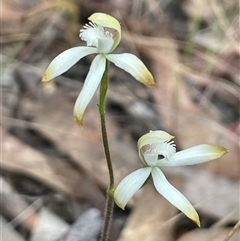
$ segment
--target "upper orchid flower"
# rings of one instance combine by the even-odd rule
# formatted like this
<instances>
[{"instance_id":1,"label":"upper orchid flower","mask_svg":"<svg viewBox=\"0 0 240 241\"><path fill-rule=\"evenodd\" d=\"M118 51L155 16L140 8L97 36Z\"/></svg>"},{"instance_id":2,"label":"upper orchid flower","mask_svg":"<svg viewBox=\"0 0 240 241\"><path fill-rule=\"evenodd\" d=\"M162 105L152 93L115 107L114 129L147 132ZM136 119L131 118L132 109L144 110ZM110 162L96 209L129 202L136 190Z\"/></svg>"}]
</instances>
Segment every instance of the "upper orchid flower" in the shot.
<instances>
[{"instance_id":1,"label":"upper orchid flower","mask_svg":"<svg viewBox=\"0 0 240 241\"><path fill-rule=\"evenodd\" d=\"M124 178L117 187L114 193L114 198L117 205L123 209L127 203L137 190L140 189L150 175L152 175L153 183L157 191L167 199L171 203L180 210L187 216L200 226L199 216L198 215L194 208L184 195L182 194L168 182L163 173L158 167L163 166L171 167L178 166L191 165L201 163L218 158L228 152L224 147L203 144L192 147L182 151L176 152L176 148L174 142L170 140L174 137L163 131L152 131L144 135L138 140L138 145L139 157L146 166L133 172Z\"/></svg>"},{"instance_id":2,"label":"upper orchid flower","mask_svg":"<svg viewBox=\"0 0 240 241\"><path fill-rule=\"evenodd\" d=\"M119 22L112 16L102 13L95 13L88 18L91 22L83 27L80 31L80 38L87 43L87 47L73 47L61 53L52 61L43 75L42 81L45 82L50 80L60 75L68 70L82 58L90 54L98 54L93 61L83 87L76 101L74 109L74 114L76 121L79 125L82 125L82 118L85 110L89 102L93 96L102 78L106 65L106 61L108 60L120 68L131 74L136 80L148 86L156 85L155 84L153 77L141 60L135 56L129 53L117 54L110 54L118 45L121 39L121 27Z\"/></svg>"}]
</instances>

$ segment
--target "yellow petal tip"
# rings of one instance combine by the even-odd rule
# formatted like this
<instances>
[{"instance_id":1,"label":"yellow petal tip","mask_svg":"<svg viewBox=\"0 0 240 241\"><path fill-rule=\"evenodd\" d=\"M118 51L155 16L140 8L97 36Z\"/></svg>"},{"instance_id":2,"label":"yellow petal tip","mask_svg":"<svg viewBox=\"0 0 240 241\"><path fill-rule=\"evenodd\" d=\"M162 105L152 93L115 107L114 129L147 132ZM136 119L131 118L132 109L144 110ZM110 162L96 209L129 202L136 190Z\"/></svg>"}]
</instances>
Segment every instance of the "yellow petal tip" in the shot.
<instances>
[{"instance_id":1,"label":"yellow petal tip","mask_svg":"<svg viewBox=\"0 0 240 241\"><path fill-rule=\"evenodd\" d=\"M120 204L116 202L116 199L115 201L116 205L123 210L125 210L125 206L123 206Z\"/></svg>"},{"instance_id":2,"label":"yellow petal tip","mask_svg":"<svg viewBox=\"0 0 240 241\"><path fill-rule=\"evenodd\" d=\"M83 127L83 123L81 118L80 120L79 118L75 116L74 119L77 125L81 127Z\"/></svg>"},{"instance_id":3,"label":"yellow petal tip","mask_svg":"<svg viewBox=\"0 0 240 241\"><path fill-rule=\"evenodd\" d=\"M188 205L188 207L183 213L190 219L199 227L200 227L200 221L199 216L195 209L193 209L195 208L191 206L191 203L189 207Z\"/></svg>"},{"instance_id":4,"label":"yellow petal tip","mask_svg":"<svg viewBox=\"0 0 240 241\"><path fill-rule=\"evenodd\" d=\"M196 220L191 220L199 227L201 227L200 220L198 219Z\"/></svg>"},{"instance_id":5,"label":"yellow petal tip","mask_svg":"<svg viewBox=\"0 0 240 241\"><path fill-rule=\"evenodd\" d=\"M149 75L150 75L148 79L147 77L147 82L146 80L147 85L151 87L155 87L156 85L156 84L153 77L151 73L149 71Z\"/></svg>"},{"instance_id":6,"label":"yellow petal tip","mask_svg":"<svg viewBox=\"0 0 240 241\"><path fill-rule=\"evenodd\" d=\"M42 77L42 82L47 82L49 80L48 76L49 75L45 72Z\"/></svg>"},{"instance_id":7,"label":"yellow petal tip","mask_svg":"<svg viewBox=\"0 0 240 241\"><path fill-rule=\"evenodd\" d=\"M147 84L149 87L155 87L156 86L156 82L155 84L154 80L150 80L152 81L148 81Z\"/></svg>"},{"instance_id":8,"label":"yellow petal tip","mask_svg":"<svg viewBox=\"0 0 240 241\"><path fill-rule=\"evenodd\" d=\"M224 147L220 146L214 146L217 148L215 149L217 153L217 157L220 157L228 153L230 151Z\"/></svg>"},{"instance_id":9,"label":"yellow petal tip","mask_svg":"<svg viewBox=\"0 0 240 241\"><path fill-rule=\"evenodd\" d=\"M222 151L223 155L229 152L229 150L224 147L220 147L221 151Z\"/></svg>"},{"instance_id":10,"label":"yellow petal tip","mask_svg":"<svg viewBox=\"0 0 240 241\"><path fill-rule=\"evenodd\" d=\"M156 85L156 84L152 75L144 65L143 71L141 73L142 76L139 79L139 81L143 83L145 85L149 87L155 87Z\"/></svg>"}]
</instances>

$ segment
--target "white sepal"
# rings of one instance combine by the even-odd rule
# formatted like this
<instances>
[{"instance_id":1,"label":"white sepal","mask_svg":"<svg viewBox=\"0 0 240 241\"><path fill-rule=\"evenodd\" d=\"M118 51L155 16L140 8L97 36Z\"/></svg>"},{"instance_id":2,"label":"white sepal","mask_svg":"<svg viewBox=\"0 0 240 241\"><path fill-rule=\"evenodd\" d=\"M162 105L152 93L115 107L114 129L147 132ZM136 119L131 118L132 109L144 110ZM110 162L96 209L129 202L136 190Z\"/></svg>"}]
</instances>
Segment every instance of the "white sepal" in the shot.
<instances>
[{"instance_id":1,"label":"white sepal","mask_svg":"<svg viewBox=\"0 0 240 241\"><path fill-rule=\"evenodd\" d=\"M159 165L162 166L170 166L168 167L175 166L184 166L198 164L206 162L220 157L229 151L223 147L205 144L201 144L201 145L194 146L190 148L177 152L173 155L171 157L169 162L164 162Z\"/></svg>"},{"instance_id":2,"label":"white sepal","mask_svg":"<svg viewBox=\"0 0 240 241\"><path fill-rule=\"evenodd\" d=\"M124 53L122 54L110 54L106 55L106 57L109 61L113 63L118 67L124 70L130 74L137 80L142 83L148 86L154 86L155 84L154 80L152 75L140 59L134 55L129 53Z\"/></svg>"},{"instance_id":3,"label":"white sepal","mask_svg":"<svg viewBox=\"0 0 240 241\"><path fill-rule=\"evenodd\" d=\"M152 175L154 185L157 191L163 196L173 205L181 211L188 217L194 221L198 226L200 226L200 222L199 217L196 211L192 205L185 196L169 183L167 179L165 177L162 171L157 167L156 167L154 168L153 168L151 173Z\"/></svg>"},{"instance_id":4,"label":"white sepal","mask_svg":"<svg viewBox=\"0 0 240 241\"><path fill-rule=\"evenodd\" d=\"M114 198L115 202L120 208L125 209L126 204L135 193L137 190L141 188L141 187L147 179L151 172L151 167L146 167L137 170L126 176L119 184L116 189L114 193Z\"/></svg>"},{"instance_id":5,"label":"white sepal","mask_svg":"<svg viewBox=\"0 0 240 241\"><path fill-rule=\"evenodd\" d=\"M105 71L106 59L101 55L97 55L94 59L90 67L90 69L87 76L82 89L76 101L74 108L74 114L75 120L78 125L82 126L82 118L86 108L93 96L95 92L98 87L103 75L104 71Z\"/></svg>"},{"instance_id":6,"label":"white sepal","mask_svg":"<svg viewBox=\"0 0 240 241\"><path fill-rule=\"evenodd\" d=\"M66 50L54 58L43 75L42 80L44 82L46 82L60 75L68 70L82 58L90 54L97 53L97 49L96 48L88 47L75 47L67 50Z\"/></svg>"}]
</instances>

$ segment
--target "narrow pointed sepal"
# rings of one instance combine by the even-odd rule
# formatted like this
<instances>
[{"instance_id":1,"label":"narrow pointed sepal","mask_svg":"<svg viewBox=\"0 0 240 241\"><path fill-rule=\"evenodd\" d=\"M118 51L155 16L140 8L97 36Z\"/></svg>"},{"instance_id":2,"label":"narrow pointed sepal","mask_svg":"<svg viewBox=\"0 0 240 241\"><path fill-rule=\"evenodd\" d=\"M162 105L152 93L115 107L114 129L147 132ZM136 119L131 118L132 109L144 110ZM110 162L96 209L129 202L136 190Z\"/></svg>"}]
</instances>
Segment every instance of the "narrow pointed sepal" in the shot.
<instances>
[{"instance_id":1,"label":"narrow pointed sepal","mask_svg":"<svg viewBox=\"0 0 240 241\"><path fill-rule=\"evenodd\" d=\"M133 76L135 79L144 84L147 86L155 86L154 78L150 72L140 59L134 55L129 53L125 53L121 54L110 54L106 55L106 57L109 61L113 63L118 67L124 70Z\"/></svg>"},{"instance_id":2,"label":"narrow pointed sepal","mask_svg":"<svg viewBox=\"0 0 240 241\"><path fill-rule=\"evenodd\" d=\"M46 82L62 74L72 67L74 65L82 58L90 54L96 53L97 49L96 48L88 47L74 47L64 51L54 58L44 73L42 79L43 82Z\"/></svg>"},{"instance_id":3,"label":"narrow pointed sepal","mask_svg":"<svg viewBox=\"0 0 240 241\"><path fill-rule=\"evenodd\" d=\"M90 69L87 76L82 89L76 101L74 108L74 114L75 122L80 126L82 126L82 123L83 115L87 106L89 103L98 87L103 75L104 71L105 71L106 59L101 55L97 55L94 59L90 67Z\"/></svg>"},{"instance_id":4,"label":"narrow pointed sepal","mask_svg":"<svg viewBox=\"0 0 240 241\"><path fill-rule=\"evenodd\" d=\"M216 159L226 154L228 151L227 149L221 146L217 146L205 144L201 144L201 145L194 146L184 150L177 152L173 155L172 154L171 158L169 162L163 162L162 161L161 166L180 166L193 165L203 163L212 160Z\"/></svg>"},{"instance_id":5,"label":"narrow pointed sepal","mask_svg":"<svg viewBox=\"0 0 240 241\"><path fill-rule=\"evenodd\" d=\"M151 168L150 167L146 167L137 170L126 176L119 184L116 189L114 193L114 198L115 202L118 206L124 210L127 203L135 193L137 190L141 188L141 187L147 179L150 174L151 170Z\"/></svg>"},{"instance_id":6,"label":"narrow pointed sepal","mask_svg":"<svg viewBox=\"0 0 240 241\"><path fill-rule=\"evenodd\" d=\"M173 205L181 211L189 218L199 226L200 226L200 222L198 214L192 205L185 196L169 183L167 179L165 177L163 173L158 167L153 167L151 173L153 180L154 185L157 191L163 196Z\"/></svg>"}]
</instances>

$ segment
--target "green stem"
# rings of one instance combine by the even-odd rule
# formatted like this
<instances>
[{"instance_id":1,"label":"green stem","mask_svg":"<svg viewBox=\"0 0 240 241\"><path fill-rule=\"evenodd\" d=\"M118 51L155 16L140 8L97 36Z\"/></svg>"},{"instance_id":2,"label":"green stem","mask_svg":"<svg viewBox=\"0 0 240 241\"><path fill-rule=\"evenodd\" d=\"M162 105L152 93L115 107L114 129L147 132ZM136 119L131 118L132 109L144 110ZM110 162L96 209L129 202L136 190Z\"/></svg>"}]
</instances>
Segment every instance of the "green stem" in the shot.
<instances>
[{"instance_id":1,"label":"green stem","mask_svg":"<svg viewBox=\"0 0 240 241\"><path fill-rule=\"evenodd\" d=\"M111 159L108 142L106 127L105 118L105 102L108 85L108 77L109 61L107 61L105 71L102 78L100 86L100 87L99 110L101 122L101 127L102 135L104 150L106 158L110 181L108 190L107 195L105 211L104 218L104 225L101 236L101 241L106 241L108 240L111 223L113 214L114 200L112 196L110 194L114 187L114 176Z\"/></svg>"}]
</instances>

